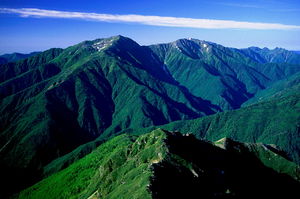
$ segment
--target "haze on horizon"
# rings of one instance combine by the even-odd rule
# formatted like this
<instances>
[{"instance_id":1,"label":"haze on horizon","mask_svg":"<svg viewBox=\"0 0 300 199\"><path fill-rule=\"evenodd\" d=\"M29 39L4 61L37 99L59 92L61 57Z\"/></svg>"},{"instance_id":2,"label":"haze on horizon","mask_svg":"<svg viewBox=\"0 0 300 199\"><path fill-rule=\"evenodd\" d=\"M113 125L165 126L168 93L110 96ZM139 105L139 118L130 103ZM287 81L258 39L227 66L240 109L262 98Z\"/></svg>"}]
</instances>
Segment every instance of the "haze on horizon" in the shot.
<instances>
[{"instance_id":1,"label":"haze on horizon","mask_svg":"<svg viewBox=\"0 0 300 199\"><path fill-rule=\"evenodd\" d=\"M0 5L0 54L16 52L25 53L44 50L55 47L60 47L64 48L82 41L119 35L130 37L142 45L171 42L181 38L193 38L215 42L228 47L243 48L253 46L273 48L280 47L292 50L300 50L300 20L300 3L295 0L280 1L276 0L246 0L241 3L233 0L218 0L214 1L204 0L191 0L187 3L177 0L154 0L150 2L143 0L138 1L130 0L125 2L120 0L102 1L91 0L88 4L82 0L72 1L68 0L64 1L29 0L25 1L21 0L17 1L1 0Z\"/></svg>"}]
</instances>

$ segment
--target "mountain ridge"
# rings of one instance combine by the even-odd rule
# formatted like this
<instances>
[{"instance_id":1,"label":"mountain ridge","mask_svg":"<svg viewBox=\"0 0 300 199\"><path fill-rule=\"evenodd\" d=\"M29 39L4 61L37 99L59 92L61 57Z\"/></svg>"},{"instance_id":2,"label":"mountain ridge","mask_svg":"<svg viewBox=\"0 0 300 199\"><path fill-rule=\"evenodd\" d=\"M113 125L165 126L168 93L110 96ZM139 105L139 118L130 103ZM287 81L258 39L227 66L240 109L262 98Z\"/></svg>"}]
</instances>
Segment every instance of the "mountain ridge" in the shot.
<instances>
[{"instance_id":1,"label":"mountain ridge","mask_svg":"<svg viewBox=\"0 0 300 199\"><path fill-rule=\"evenodd\" d=\"M0 123L0 161L3 173L12 192L22 189L43 178L43 174L45 167L55 160L68 154L84 144L100 139L98 144L126 129L146 128L152 126L162 125L179 120L194 119L227 110L237 109L260 91L271 87L277 82L290 77L295 73L300 71L300 67L297 63L298 55L286 60L292 63L262 63L238 49L229 48L210 42L183 39L167 44L141 46L129 38L121 36L82 42L64 49L54 48L17 62L13 62L0 65ZM13 185L14 181L19 178L19 187ZM280 62L281 56L272 59ZM95 142L92 147L87 152L96 146ZM279 48L277 53L283 53Z\"/></svg>"},{"instance_id":2,"label":"mountain ridge","mask_svg":"<svg viewBox=\"0 0 300 199\"><path fill-rule=\"evenodd\" d=\"M226 48L220 45L193 39L183 39L169 44L153 45L149 46L160 58L167 66L176 80L192 91L195 95L210 101L224 109L235 109L240 107L242 103L248 100L258 91L264 89L274 82L284 78L294 73L299 70L298 65L292 65L288 67L281 65L283 63L261 63L246 54L242 50L231 48ZM194 52L195 47L198 54L189 54L185 52ZM300 55L295 55L298 61ZM208 89L213 86L215 89ZM205 83L202 87L200 83ZM179 42L179 47L177 46Z\"/></svg>"},{"instance_id":3,"label":"mountain ridge","mask_svg":"<svg viewBox=\"0 0 300 199\"><path fill-rule=\"evenodd\" d=\"M300 167L269 150L267 145L245 144L226 139L226 148L220 148L219 144L198 140L191 135L181 135L180 133L170 132L161 129L157 129L136 138L124 134L116 137L102 145L89 155L56 174L47 178L39 183L21 193L18 198L37 198L41 197L58 198L66 197L77 198L117 198L121 195L126 198L132 197L141 198L176 198L201 196L206 197L229 198L251 197L257 194L264 196L271 195L292 195L297 192L296 188L299 183L299 176L294 170ZM290 166L283 169L273 168L268 163L278 159ZM266 188L275 186L279 188L274 191ZM261 181L252 184L258 176ZM290 186L280 186L286 182ZM67 182L72 177L72 183ZM80 181L83 177L86 181ZM208 149L211 154L207 154ZM57 183L62 184L57 187Z\"/></svg>"}]
</instances>

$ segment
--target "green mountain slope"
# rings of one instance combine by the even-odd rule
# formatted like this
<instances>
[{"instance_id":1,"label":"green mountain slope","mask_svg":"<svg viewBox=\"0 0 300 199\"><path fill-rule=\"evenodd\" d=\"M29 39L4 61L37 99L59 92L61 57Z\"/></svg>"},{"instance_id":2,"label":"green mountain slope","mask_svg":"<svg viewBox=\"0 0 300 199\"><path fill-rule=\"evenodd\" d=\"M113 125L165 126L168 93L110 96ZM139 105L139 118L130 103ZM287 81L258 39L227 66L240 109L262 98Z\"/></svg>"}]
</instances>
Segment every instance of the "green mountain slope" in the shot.
<instances>
[{"instance_id":1,"label":"green mountain slope","mask_svg":"<svg viewBox=\"0 0 300 199\"><path fill-rule=\"evenodd\" d=\"M12 193L29 186L45 177L62 169L87 154L100 144L126 129L141 129L136 132L144 132L144 128L161 125L180 120L185 121L213 114L225 110L238 108L245 102L263 89L270 89L277 82L290 77L300 70L296 55L284 62L276 58L277 62L261 62L241 50L228 48L213 43L193 39L189 40L184 39L168 44L149 46L141 46L129 38L117 36L109 38L83 42L65 49L54 48L22 60L0 65L0 174L5 182L3 195ZM255 116L253 124L237 128L229 125L226 131L216 129L212 132L205 126L210 119L205 118L196 132L201 131L200 137L206 137L212 140L227 136L250 142L262 141L268 143L275 143L289 153L293 160L297 160L298 151L295 121L299 115L287 108L295 106L298 111L298 102L294 103L298 96L287 99L289 105L277 112L290 119L281 121L274 112L270 111L271 117L262 120ZM268 131L263 125L258 131L253 131L259 120L264 125L272 125ZM228 119L225 112L224 123L216 121L217 125L227 125ZM278 129L270 118L275 118L280 125ZM266 113L257 109L261 117ZM189 122L180 125L184 129ZM274 111L278 107L276 101ZM237 122L240 117L235 117ZM287 133L283 132L286 127Z\"/></svg>"},{"instance_id":2,"label":"green mountain slope","mask_svg":"<svg viewBox=\"0 0 300 199\"><path fill-rule=\"evenodd\" d=\"M242 106L245 106L259 102L267 100L269 100L283 96L287 96L299 93L300 89L300 74L299 72L285 79L279 81L275 83L270 87L260 91L256 93L254 97L244 103Z\"/></svg>"},{"instance_id":3,"label":"green mountain slope","mask_svg":"<svg viewBox=\"0 0 300 199\"><path fill-rule=\"evenodd\" d=\"M234 138L246 142L253 142L274 143L278 145L287 152L290 157L295 161L299 163L299 149L297 145L298 140L297 136L299 121L299 109L298 105L299 101L299 86L298 75L296 74L287 80L281 80L273 86L258 93L261 96L265 96L258 101L266 100L268 102L256 104L255 106L225 113L222 113L212 116L189 121L181 121L168 124L162 127L171 130L179 130L186 133L191 132L197 132L197 137L202 138L204 137L213 141L225 136L234 136ZM78 158L83 156L86 152L91 150L94 146L94 144L90 143L88 145L80 147L75 151L51 163L46 166L45 173L52 173L61 169L63 165L67 165ZM149 128L146 129L137 129L133 130L129 129L119 132L118 134L125 132L136 132L143 133L149 131ZM104 134L112 137L115 134L108 128ZM254 103L258 97L255 97L248 101Z\"/></svg>"},{"instance_id":4,"label":"green mountain slope","mask_svg":"<svg viewBox=\"0 0 300 199\"><path fill-rule=\"evenodd\" d=\"M18 198L189 198L193 197L218 198L250 198L258 195L263 197L288 196L299 193L299 167L276 153L271 146L265 145L239 143L229 139L224 139L214 143L197 140L192 136L185 136L158 129L136 138L124 134L116 137L102 145L90 154L61 171L45 179L33 186L21 192Z\"/></svg>"},{"instance_id":5,"label":"green mountain slope","mask_svg":"<svg viewBox=\"0 0 300 199\"><path fill-rule=\"evenodd\" d=\"M218 140L224 137L228 137L243 142L249 142L274 144L287 153L289 157L299 164L300 162L299 134L300 130L300 117L299 113L300 109L300 97L299 93L286 97L284 96L279 98L245 107L238 110L219 113L214 115L193 120L180 121L171 123L163 126L161 128L174 131L174 130L186 133L193 132L199 138L203 138L214 141Z\"/></svg>"},{"instance_id":6,"label":"green mountain slope","mask_svg":"<svg viewBox=\"0 0 300 199\"><path fill-rule=\"evenodd\" d=\"M164 133L160 131L156 131L149 135L142 136L136 140L128 135L123 135L116 137L100 146L90 154L58 173L51 176L21 193L19 198L38 198L42 197L57 198L87 198L97 191L99 198L143 198L141 197L150 198L150 195L147 191L147 187L151 173L150 167L151 162L158 161L163 157L166 149L163 144L163 140L165 137Z\"/></svg>"},{"instance_id":7,"label":"green mountain slope","mask_svg":"<svg viewBox=\"0 0 300 199\"><path fill-rule=\"evenodd\" d=\"M215 113L219 108L211 103L193 95L185 88L181 86L164 70L163 66L149 49L140 46L130 39L119 36L110 38L84 42L66 49L51 49L23 61L1 65L0 86L0 120L1 124L0 131L1 148L0 152L1 168L8 181L7 186L19 189L13 185L15 178L20 178L20 186L26 186L39 178L44 166L53 160L72 151L79 146L98 137L108 128L113 132L117 132L123 129L131 127L144 127L163 124L177 120L194 118ZM19 177L21 173L25 173L23 177ZM33 177L28 178L27 174Z\"/></svg>"},{"instance_id":8,"label":"green mountain slope","mask_svg":"<svg viewBox=\"0 0 300 199\"><path fill-rule=\"evenodd\" d=\"M275 82L290 76L299 71L300 56L293 52L281 49L279 50L262 50L266 54L264 58L251 48L242 50L231 48L227 48L217 44L205 41L194 39L181 39L174 42L166 44L152 45L150 47L164 63L174 78L181 84L188 88L194 95L210 101L214 104L218 105L222 110L235 109L240 107L242 103L251 98L256 92L271 86ZM287 57L284 61L281 57Z\"/></svg>"},{"instance_id":9,"label":"green mountain slope","mask_svg":"<svg viewBox=\"0 0 300 199\"><path fill-rule=\"evenodd\" d=\"M172 122L160 127L173 131L179 131L185 133L193 132L198 138L204 138L213 141L215 141L224 137L230 137L245 142L258 142L266 144L275 144L287 153L288 156L299 164L299 135L299 94L296 84L295 83L294 87L281 91L264 102L259 103L233 111L230 111L209 116L193 120L188 120ZM50 163L46 166L44 171L46 175L59 171L65 165L67 165L88 153L98 144L100 140L83 145L71 153L66 155ZM117 134L127 133L142 134L158 127L153 126L148 128L128 129L118 132ZM104 133L112 137L116 134L108 130Z\"/></svg>"}]
</instances>

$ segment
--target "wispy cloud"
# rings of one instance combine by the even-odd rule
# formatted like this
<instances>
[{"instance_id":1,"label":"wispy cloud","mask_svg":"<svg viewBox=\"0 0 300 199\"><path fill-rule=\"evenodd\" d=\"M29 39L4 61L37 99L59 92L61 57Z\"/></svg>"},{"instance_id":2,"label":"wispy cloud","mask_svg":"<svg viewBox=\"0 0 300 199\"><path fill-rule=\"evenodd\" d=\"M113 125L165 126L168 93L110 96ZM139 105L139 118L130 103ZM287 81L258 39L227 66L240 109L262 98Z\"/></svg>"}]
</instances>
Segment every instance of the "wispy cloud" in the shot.
<instances>
[{"instance_id":1,"label":"wispy cloud","mask_svg":"<svg viewBox=\"0 0 300 199\"><path fill-rule=\"evenodd\" d=\"M105 22L134 23L156 26L179 27L197 28L208 29L247 29L270 30L287 30L296 29L300 30L300 26L294 25L287 25L276 23L258 23L238 21L228 20L201 19L191 18L170 17L156 16L134 15L127 15L105 14L94 13L76 12L59 11L55 10L49 10L33 8L21 8L17 9L9 8L0 8L0 13L17 14L23 17L53 18L76 19L89 20Z\"/></svg>"}]
</instances>

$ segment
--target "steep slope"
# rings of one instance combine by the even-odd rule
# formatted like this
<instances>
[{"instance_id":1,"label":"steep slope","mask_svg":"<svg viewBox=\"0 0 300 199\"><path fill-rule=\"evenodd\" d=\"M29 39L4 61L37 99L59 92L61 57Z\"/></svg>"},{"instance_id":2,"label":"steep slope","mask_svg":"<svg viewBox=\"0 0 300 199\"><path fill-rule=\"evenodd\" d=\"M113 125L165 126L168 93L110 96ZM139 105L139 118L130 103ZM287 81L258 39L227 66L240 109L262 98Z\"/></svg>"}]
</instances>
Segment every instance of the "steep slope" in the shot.
<instances>
[{"instance_id":1,"label":"steep slope","mask_svg":"<svg viewBox=\"0 0 300 199\"><path fill-rule=\"evenodd\" d=\"M195 118L217 112L219 108L211 103L193 95L184 87L177 83L149 49L140 46L129 38L119 36L110 38L83 42L65 49L51 49L37 55L16 63L8 63L0 66L2 72L0 76L0 133L0 149L1 171L7 182L8 187L19 188L12 185L18 177L20 186L26 186L39 178L44 166L53 160L72 151L77 147L96 138L109 128L111 132L117 132L128 127L144 127L163 124L177 120Z\"/></svg>"},{"instance_id":2,"label":"steep slope","mask_svg":"<svg viewBox=\"0 0 300 199\"><path fill-rule=\"evenodd\" d=\"M299 93L295 82L292 80L294 86L286 90L281 90L284 88L277 86L272 89L274 90L278 90L274 88L281 88L279 92L269 98L265 97L265 100L272 102L270 102L255 104L255 106L225 113L218 114L215 116L205 117L194 120L187 120L171 123L161 127L174 131L179 130L184 133L195 132L198 138L202 138L205 137L207 132L209 133L208 139L213 141L224 136L234 137L236 139L240 139L246 142L252 142L275 143L281 146L281 148L288 152L289 156L295 161L299 161L299 150L297 147L298 138L297 133L297 129L299 118L298 113L299 109L298 104L298 95L294 96L295 94ZM44 176L59 171L60 169L88 153L103 139L101 135L95 142L91 142L86 145L81 146L74 151L48 164L44 170ZM116 133L109 128L104 132L105 138L124 133L124 132L141 134L156 128L154 125L153 127L142 129L126 129ZM277 85L282 85L281 83Z\"/></svg>"},{"instance_id":3,"label":"steep slope","mask_svg":"<svg viewBox=\"0 0 300 199\"><path fill-rule=\"evenodd\" d=\"M238 140L242 142L253 142L257 143L259 142L267 144L274 144L287 153L289 157L299 164L300 162L299 134L300 130L300 114L299 116L300 108L300 97L299 92L289 96L282 96L272 100L259 103L233 111L228 111L223 113L219 113L214 115L193 120L180 121L161 126L161 128L173 131L179 131L183 133L193 132L199 138L205 138L214 141L221 139L223 137L233 138L234 140Z\"/></svg>"},{"instance_id":4,"label":"steep slope","mask_svg":"<svg viewBox=\"0 0 300 199\"><path fill-rule=\"evenodd\" d=\"M296 94L300 92L300 74L299 72L285 79L279 81L275 83L270 87L260 91L256 93L254 97L244 103L242 106L245 106L259 102L268 100L272 100L272 99L284 96L288 96Z\"/></svg>"},{"instance_id":5,"label":"steep slope","mask_svg":"<svg viewBox=\"0 0 300 199\"><path fill-rule=\"evenodd\" d=\"M257 92L270 86L275 82L290 76L300 70L300 55L293 52L281 49L277 50L265 50L260 54L251 48L242 50L231 48L227 48L217 44L205 41L193 39L181 39L171 43L155 45L149 47L156 54L169 70L172 76L181 84L188 88L194 95L210 101L214 104L220 106L222 110L235 109L240 107L242 103L248 100Z\"/></svg>"},{"instance_id":6,"label":"steep slope","mask_svg":"<svg viewBox=\"0 0 300 199\"><path fill-rule=\"evenodd\" d=\"M165 135L163 132L158 130L151 133L151 134L142 136L136 140L132 137L125 135L118 136L100 146L90 154L60 172L49 177L30 188L24 191L20 194L20 198L87 198L93 194L97 198L151 198L150 193L147 192L147 187L151 173L150 168L151 164L162 159L166 152L163 142Z\"/></svg>"},{"instance_id":7,"label":"steep slope","mask_svg":"<svg viewBox=\"0 0 300 199\"><path fill-rule=\"evenodd\" d=\"M184 136L178 133L171 133L158 129L136 138L125 135L118 136L102 145L90 154L63 170L45 179L33 186L21 192L18 198L120 198L202 198L251 198L258 195L262 197L282 196L287 197L299 193L299 167L278 154L268 145L245 144L226 139L213 143L197 140L192 135ZM277 168L278 161L286 167Z\"/></svg>"}]
</instances>

